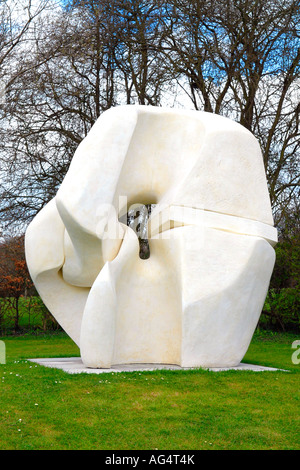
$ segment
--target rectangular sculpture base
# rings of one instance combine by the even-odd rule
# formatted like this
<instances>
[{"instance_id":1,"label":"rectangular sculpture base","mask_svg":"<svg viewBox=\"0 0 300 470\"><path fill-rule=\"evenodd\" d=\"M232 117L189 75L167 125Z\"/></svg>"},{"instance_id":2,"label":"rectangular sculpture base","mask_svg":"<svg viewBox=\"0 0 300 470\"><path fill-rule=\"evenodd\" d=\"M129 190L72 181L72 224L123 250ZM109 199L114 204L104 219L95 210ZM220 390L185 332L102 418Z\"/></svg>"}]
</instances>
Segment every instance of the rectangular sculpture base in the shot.
<instances>
[{"instance_id":1,"label":"rectangular sculpture base","mask_svg":"<svg viewBox=\"0 0 300 470\"><path fill-rule=\"evenodd\" d=\"M108 369L99 369L87 368L83 363L80 357L71 357L67 358L47 358L27 359L30 361L43 366L60 369L69 373L92 373L96 374L105 373L112 373L140 371L165 370L185 370L198 369L196 368L184 368L177 365L167 364L127 364L115 365ZM249 364L241 363L237 366L233 367L211 368L204 368L209 370L218 372L219 371L236 370L240 371L245 370L255 371L259 372L264 371L272 371L283 370L275 368Z\"/></svg>"}]
</instances>

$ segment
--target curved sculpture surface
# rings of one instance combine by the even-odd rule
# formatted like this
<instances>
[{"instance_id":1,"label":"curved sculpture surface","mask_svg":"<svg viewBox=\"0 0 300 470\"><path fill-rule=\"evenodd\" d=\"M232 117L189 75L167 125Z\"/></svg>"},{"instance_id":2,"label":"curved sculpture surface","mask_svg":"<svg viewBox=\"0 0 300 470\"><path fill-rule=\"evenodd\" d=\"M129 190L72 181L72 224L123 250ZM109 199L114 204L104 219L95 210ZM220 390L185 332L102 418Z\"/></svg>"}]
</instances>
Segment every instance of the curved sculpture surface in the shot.
<instances>
[{"instance_id":1,"label":"curved sculpture surface","mask_svg":"<svg viewBox=\"0 0 300 470\"><path fill-rule=\"evenodd\" d=\"M250 132L236 122L211 113L144 106L120 106L104 112L75 152L71 165L54 199L41 210L28 227L25 239L26 259L31 276L42 299L61 326L80 348L82 360L87 367L104 368L127 363L156 363L175 364L185 367L226 367L238 365L247 350L264 304L275 260L274 246L277 240L277 232L274 227L262 156L258 142ZM146 208L152 208L143 228L131 225ZM140 254L140 241L146 238L149 254L143 260ZM136 212L128 225L127 220L130 210Z\"/></svg>"}]
</instances>

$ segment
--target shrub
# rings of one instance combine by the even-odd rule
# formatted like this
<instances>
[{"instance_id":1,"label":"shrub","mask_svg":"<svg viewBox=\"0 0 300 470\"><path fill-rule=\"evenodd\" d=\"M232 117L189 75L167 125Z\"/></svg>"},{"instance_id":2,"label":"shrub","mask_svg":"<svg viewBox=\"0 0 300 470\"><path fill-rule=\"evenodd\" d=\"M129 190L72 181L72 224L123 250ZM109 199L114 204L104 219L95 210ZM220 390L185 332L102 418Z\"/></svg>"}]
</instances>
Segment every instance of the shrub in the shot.
<instances>
[{"instance_id":1,"label":"shrub","mask_svg":"<svg viewBox=\"0 0 300 470\"><path fill-rule=\"evenodd\" d=\"M295 330L300 328L300 291L299 287L293 287L289 288L284 288L279 290L271 289L269 290L264 307L260 321L260 326L265 326L283 330Z\"/></svg>"}]
</instances>

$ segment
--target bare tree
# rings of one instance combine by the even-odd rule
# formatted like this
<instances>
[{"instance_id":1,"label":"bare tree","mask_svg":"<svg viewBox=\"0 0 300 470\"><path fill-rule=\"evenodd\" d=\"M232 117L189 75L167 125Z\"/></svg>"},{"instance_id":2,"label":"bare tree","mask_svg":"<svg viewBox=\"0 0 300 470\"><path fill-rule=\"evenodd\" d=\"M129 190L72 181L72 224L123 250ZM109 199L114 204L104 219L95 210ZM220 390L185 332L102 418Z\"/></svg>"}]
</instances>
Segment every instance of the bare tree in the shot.
<instances>
[{"instance_id":1,"label":"bare tree","mask_svg":"<svg viewBox=\"0 0 300 470\"><path fill-rule=\"evenodd\" d=\"M163 2L159 0L149 1L131 0L119 1L114 2L115 8L115 23L118 30L119 43L116 52L116 62L118 69L121 73L121 78L125 86L127 104L138 103L144 105L160 105L162 96L166 86L170 81L170 74L164 64L162 53L160 45L164 34L164 27L161 19L163 12Z\"/></svg>"},{"instance_id":2,"label":"bare tree","mask_svg":"<svg viewBox=\"0 0 300 470\"><path fill-rule=\"evenodd\" d=\"M38 14L47 1L40 1L40 8L33 11L30 1L26 0L28 9L13 28L6 18L13 18L12 11L2 9L2 26L0 38L5 46L0 54L0 73L7 76L6 101L1 107L0 152L0 177L4 179L0 191L0 211L2 223L27 223L55 194L67 170L75 150L102 112L111 107L120 104L160 105L167 102L166 96L172 96L174 82L188 94L191 107L234 118L255 134L261 145L276 222L299 191L299 100L300 92L299 57L299 0L219 0L172 0L165 2L161 0L73 0L64 8L58 6L49 13ZM1 2L2 7L12 3Z\"/></svg>"},{"instance_id":3,"label":"bare tree","mask_svg":"<svg viewBox=\"0 0 300 470\"><path fill-rule=\"evenodd\" d=\"M28 51L26 58L26 69L9 83L6 93L6 101L3 111L2 143L0 143L1 170L4 181L1 190L1 211L3 223L10 224L14 221L26 223L54 196L67 170L75 149L87 133L101 112L115 104L114 71L110 64L112 55L110 37L107 29L106 12L99 8L90 11L79 6L69 12L61 9L52 10L51 15L44 14L35 21L35 27L30 39L23 47Z\"/></svg>"},{"instance_id":4,"label":"bare tree","mask_svg":"<svg viewBox=\"0 0 300 470\"><path fill-rule=\"evenodd\" d=\"M102 112L117 104L134 103L159 105L163 86L167 81L159 56L157 35L160 27L158 5L154 2L128 2L101 0L77 0L65 9L59 8L50 15L43 15L35 23L34 33L27 45L26 70L11 82L7 90L7 102L5 106L5 129L0 147L1 170L5 173L5 183L0 194L2 218L9 224L13 221L29 221L55 194L67 170L75 150Z\"/></svg>"},{"instance_id":5,"label":"bare tree","mask_svg":"<svg viewBox=\"0 0 300 470\"><path fill-rule=\"evenodd\" d=\"M36 21L47 9L51 2L52 8L55 2L51 0L41 0L37 2L33 2L30 0L22 0L18 2L13 2L9 0L2 0L0 3L0 84L2 88L2 94L0 102L0 175L1 182L0 191L1 202L0 207L1 218L3 218L8 211L12 200L18 196L19 187L16 183L19 177L14 178L14 166L10 151L13 146L13 142L9 139L12 129L10 118L17 102L20 96L26 92L18 87L18 93L15 93L12 100L12 90L20 81L24 75L37 65L32 63L28 58L34 39ZM8 219L10 220L18 220L20 213L15 211ZM22 173L26 171L23 166Z\"/></svg>"},{"instance_id":6,"label":"bare tree","mask_svg":"<svg viewBox=\"0 0 300 470\"><path fill-rule=\"evenodd\" d=\"M261 144L274 213L278 221L282 208L288 203L299 188L299 99L300 95L299 0L289 0L283 3L277 0L221 0L217 2L213 0L173 0L168 3L167 15L164 20L169 32L163 44L166 58L179 75L180 82L187 91L195 108L224 115L235 119L255 134Z\"/></svg>"},{"instance_id":7,"label":"bare tree","mask_svg":"<svg viewBox=\"0 0 300 470\"><path fill-rule=\"evenodd\" d=\"M9 87L10 83L18 77L25 70L24 65L18 59L23 46L29 41L32 33L32 27L35 20L47 7L51 0L41 0L33 4L32 0L26 0L15 2L8 0L0 0L0 78L5 85Z\"/></svg>"}]
</instances>

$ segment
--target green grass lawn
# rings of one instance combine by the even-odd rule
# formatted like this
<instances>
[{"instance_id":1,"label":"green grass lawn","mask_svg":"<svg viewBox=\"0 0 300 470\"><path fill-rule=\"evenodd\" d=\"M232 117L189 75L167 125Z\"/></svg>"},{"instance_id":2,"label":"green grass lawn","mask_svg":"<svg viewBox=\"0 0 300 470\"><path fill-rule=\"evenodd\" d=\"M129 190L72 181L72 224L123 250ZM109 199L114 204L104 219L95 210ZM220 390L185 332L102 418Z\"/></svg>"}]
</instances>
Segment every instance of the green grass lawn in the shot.
<instances>
[{"instance_id":1,"label":"green grass lawn","mask_svg":"<svg viewBox=\"0 0 300 470\"><path fill-rule=\"evenodd\" d=\"M204 370L184 371L157 371L104 374L68 374L60 370L43 367L27 361L27 358L79 356L79 351L76 345L63 333L49 335L12 337L2 338L6 346L6 364L0 365L0 387L1 393L0 422L0 449L32 450L77 449L149 450L234 449L299 449L299 389L300 365L292 363L292 342L300 337L287 334L266 334L256 333L243 362L283 368L290 371L261 372L243 371L213 372Z\"/></svg>"}]
</instances>

